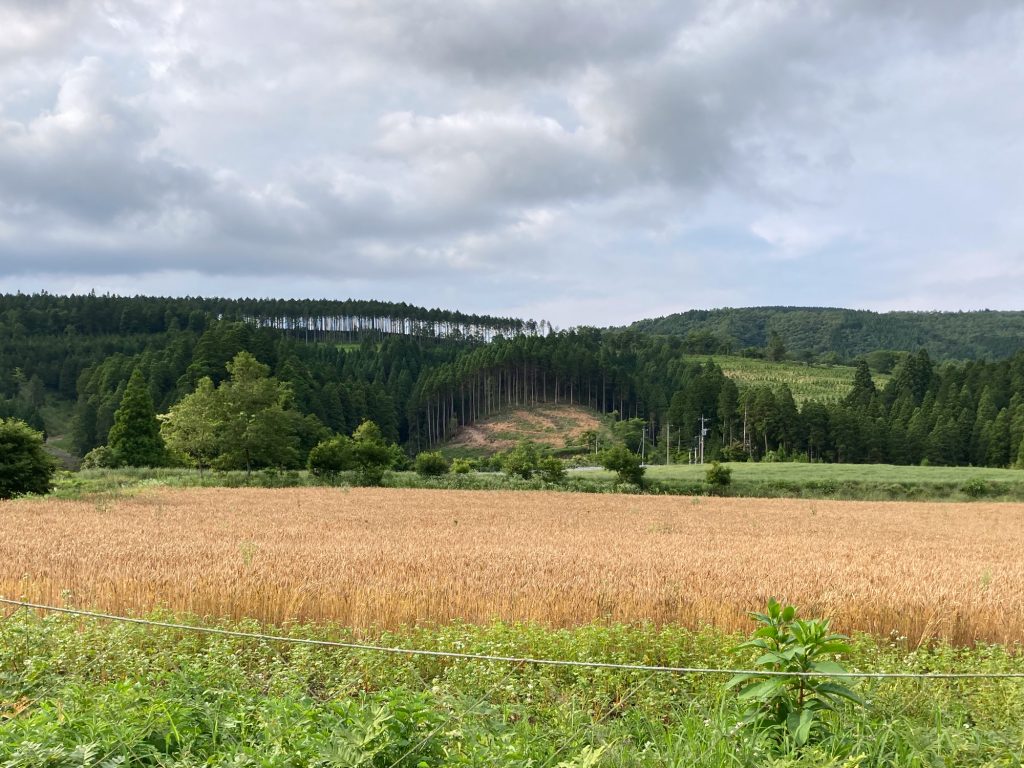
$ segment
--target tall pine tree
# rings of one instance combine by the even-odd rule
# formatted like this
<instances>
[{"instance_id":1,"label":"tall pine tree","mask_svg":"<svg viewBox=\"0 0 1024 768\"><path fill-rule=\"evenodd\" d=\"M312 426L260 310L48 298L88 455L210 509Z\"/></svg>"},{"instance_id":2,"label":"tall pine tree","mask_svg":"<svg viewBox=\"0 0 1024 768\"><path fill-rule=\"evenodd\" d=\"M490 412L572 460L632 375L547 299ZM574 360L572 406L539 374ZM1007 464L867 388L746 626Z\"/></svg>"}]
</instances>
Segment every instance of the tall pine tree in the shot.
<instances>
[{"instance_id":1,"label":"tall pine tree","mask_svg":"<svg viewBox=\"0 0 1024 768\"><path fill-rule=\"evenodd\" d=\"M166 465L166 450L161 435L152 398L140 369L135 368L130 378L120 405L114 416L114 423L108 435L108 444L118 465L155 467Z\"/></svg>"}]
</instances>

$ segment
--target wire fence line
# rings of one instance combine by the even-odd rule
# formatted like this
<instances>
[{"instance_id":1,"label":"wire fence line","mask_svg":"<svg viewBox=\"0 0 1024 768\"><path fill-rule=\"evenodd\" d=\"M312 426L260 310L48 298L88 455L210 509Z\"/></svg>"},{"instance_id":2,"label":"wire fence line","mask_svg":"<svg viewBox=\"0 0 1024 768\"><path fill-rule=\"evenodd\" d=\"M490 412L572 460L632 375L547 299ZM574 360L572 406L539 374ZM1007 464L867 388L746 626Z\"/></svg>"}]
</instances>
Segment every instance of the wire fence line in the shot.
<instances>
[{"instance_id":1,"label":"wire fence line","mask_svg":"<svg viewBox=\"0 0 1024 768\"><path fill-rule=\"evenodd\" d=\"M963 680L1024 680L1024 672L929 672L925 673L905 672L796 672L732 668L666 666L609 662L523 657L383 646L370 644L294 637L146 619L29 602L0 597L0 604L93 619L211 635L268 642L321 647L390 654L496 662L541 666L604 669L685 675L755 675L761 677L814 677L874 679Z\"/></svg>"}]
</instances>

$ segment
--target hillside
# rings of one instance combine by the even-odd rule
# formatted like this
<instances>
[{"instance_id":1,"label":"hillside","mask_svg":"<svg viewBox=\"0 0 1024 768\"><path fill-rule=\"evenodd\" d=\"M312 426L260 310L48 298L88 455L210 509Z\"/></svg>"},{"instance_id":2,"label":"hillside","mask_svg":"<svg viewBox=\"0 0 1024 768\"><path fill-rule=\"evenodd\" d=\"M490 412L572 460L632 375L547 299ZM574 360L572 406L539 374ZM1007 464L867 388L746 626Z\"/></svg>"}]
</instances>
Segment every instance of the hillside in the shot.
<instances>
[{"instance_id":1,"label":"hillside","mask_svg":"<svg viewBox=\"0 0 1024 768\"><path fill-rule=\"evenodd\" d=\"M1024 311L932 312L877 312L836 308L754 307L734 309L693 310L668 316L637 321L629 327L637 331L686 337L721 351L765 347L772 332L777 332L790 353L818 355L833 353L847 360L879 350L914 351L925 348L935 360L998 359L1007 357L1024 348Z\"/></svg>"},{"instance_id":2,"label":"hillside","mask_svg":"<svg viewBox=\"0 0 1024 768\"><path fill-rule=\"evenodd\" d=\"M848 394L852 388L856 369L850 366L838 365L811 365L789 361L773 362L761 359L724 355L710 356L727 377L731 378L739 387L758 385L780 386L784 384L788 385L797 403L801 404L807 401L832 402L840 400ZM873 377L876 387L882 389L891 377L874 372ZM706 356L693 356L688 358L698 362L706 360Z\"/></svg>"},{"instance_id":3,"label":"hillside","mask_svg":"<svg viewBox=\"0 0 1024 768\"><path fill-rule=\"evenodd\" d=\"M586 440L583 434L589 431L600 433L606 432L599 413L584 407L572 405L557 405L548 403L529 408L519 408L503 412L469 426L461 427L455 435L442 449L449 456L477 456L488 455L514 447L519 441L529 440L545 448L558 452L570 450L577 445L584 451Z\"/></svg>"}]
</instances>

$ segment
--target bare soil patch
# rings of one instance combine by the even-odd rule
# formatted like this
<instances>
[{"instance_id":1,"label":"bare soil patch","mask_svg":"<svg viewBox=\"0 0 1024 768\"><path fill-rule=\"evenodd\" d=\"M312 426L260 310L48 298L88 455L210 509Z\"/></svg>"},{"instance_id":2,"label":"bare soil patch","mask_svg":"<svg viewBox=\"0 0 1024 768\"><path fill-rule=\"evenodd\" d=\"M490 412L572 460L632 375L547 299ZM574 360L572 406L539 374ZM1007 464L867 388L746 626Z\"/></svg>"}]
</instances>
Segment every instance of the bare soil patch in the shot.
<instances>
[{"instance_id":1,"label":"bare soil patch","mask_svg":"<svg viewBox=\"0 0 1024 768\"><path fill-rule=\"evenodd\" d=\"M555 449L579 442L580 435L587 430L598 431L601 425L596 412L577 406L545 404L530 408L517 409L470 426L462 427L447 445L453 448L468 448L490 453L506 450L522 440L530 440L540 445Z\"/></svg>"}]
</instances>

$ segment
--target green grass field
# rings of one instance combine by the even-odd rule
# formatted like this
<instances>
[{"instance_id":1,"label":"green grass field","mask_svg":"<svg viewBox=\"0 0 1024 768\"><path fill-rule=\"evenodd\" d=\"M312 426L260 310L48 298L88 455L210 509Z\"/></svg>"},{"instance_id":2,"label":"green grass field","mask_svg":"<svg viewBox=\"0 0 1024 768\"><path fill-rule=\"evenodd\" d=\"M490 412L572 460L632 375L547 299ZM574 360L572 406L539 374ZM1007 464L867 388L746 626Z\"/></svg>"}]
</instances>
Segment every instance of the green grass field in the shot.
<instances>
[{"instance_id":1,"label":"green grass field","mask_svg":"<svg viewBox=\"0 0 1024 768\"><path fill-rule=\"evenodd\" d=\"M777 749L768 737L741 726L742 702L724 688L725 677L481 662L286 645L51 616L44 619L25 611L0 622L0 764L8 768L110 768L145 765L172 768L281 766L427 768L446 766L507 766L523 768L758 767L792 768L975 767L1020 766L1024 747L1024 681L862 681L853 685L869 703L861 709L849 704L823 716L833 732L814 747ZM696 667L735 666L751 655L730 652L740 638L715 632L641 626L600 625L555 631L535 625L452 625L361 637L387 646L517 656ZM1008 672L1020 669L1020 658L1006 648L908 648L901 642L858 637L844 663L855 670ZM354 639L343 627L293 625L269 630L302 638ZM232 626L250 631L264 629L252 623Z\"/></svg>"},{"instance_id":2,"label":"green grass field","mask_svg":"<svg viewBox=\"0 0 1024 768\"><path fill-rule=\"evenodd\" d=\"M729 463L733 480L724 495L753 497L834 498L842 499L966 501L977 500L1024 501L1024 471L988 468L780 463ZM208 472L202 477L192 469L141 469L89 470L59 473L52 494L62 498L78 498L89 495L130 493L151 486L190 487L286 487L318 484L307 472L254 472L250 477L243 472ZM423 478L413 472L387 472L383 483L389 487L457 489L543 489L585 492L614 492L614 474L603 470L571 469L565 482L552 487L538 478L523 480L496 473L451 474L435 478ZM704 496L709 491L704 481L708 465L648 466L646 473L646 492Z\"/></svg>"},{"instance_id":3,"label":"green grass field","mask_svg":"<svg viewBox=\"0 0 1024 768\"><path fill-rule=\"evenodd\" d=\"M811 365L795 362L773 362L761 359L719 355L714 355L710 358L739 386L764 385L775 387L788 384L798 404L808 400L829 401L839 400L847 394L852 387L855 368L848 366ZM874 374L873 378L877 387L882 388L889 379L888 375ZM709 356L689 356L690 360L700 362L707 360Z\"/></svg>"},{"instance_id":4,"label":"green grass field","mask_svg":"<svg viewBox=\"0 0 1024 768\"><path fill-rule=\"evenodd\" d=\"M732 482L727 491L728 495L773 497L778 496L875 499L964 500L974 498L1024 500L1024 470L962 467L935 467L880 465L785 463L749 463L725 463L732 470ZM701 494L708 465L655 465L647 468L646 477L654 486L669 493ZM569 472L572 476L598 478L612 482L613 474L602 470L577 470Z\"/></svg>"}]
</instances>

